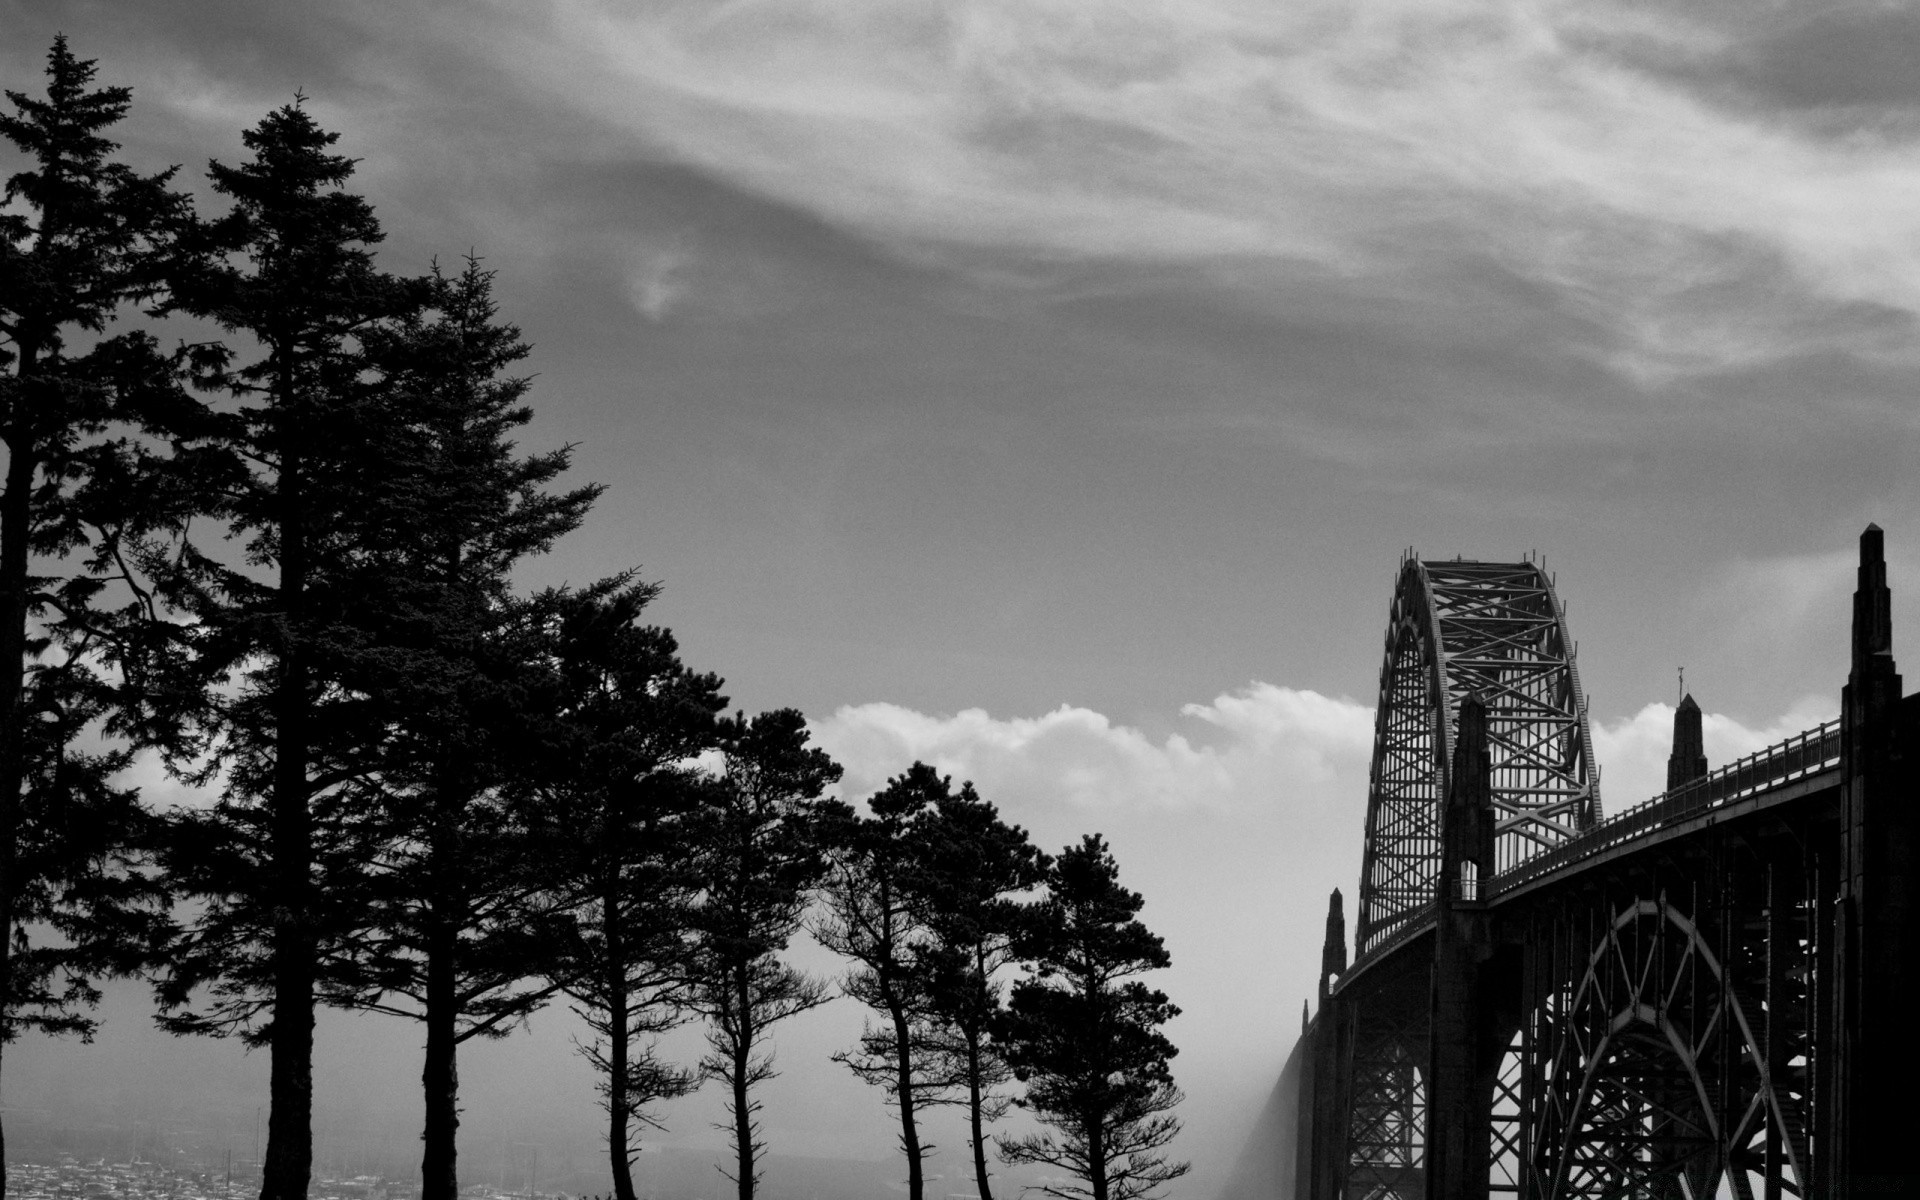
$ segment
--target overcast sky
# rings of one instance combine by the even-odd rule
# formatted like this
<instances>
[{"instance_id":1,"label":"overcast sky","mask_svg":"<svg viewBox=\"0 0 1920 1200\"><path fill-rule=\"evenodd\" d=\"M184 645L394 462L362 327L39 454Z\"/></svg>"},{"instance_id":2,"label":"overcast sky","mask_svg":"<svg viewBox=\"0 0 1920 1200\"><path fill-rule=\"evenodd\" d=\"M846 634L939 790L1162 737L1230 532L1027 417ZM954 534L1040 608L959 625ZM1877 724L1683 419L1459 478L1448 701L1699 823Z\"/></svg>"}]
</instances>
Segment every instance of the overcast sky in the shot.
<instances>
[{"instance_id":1,"label":"overcast sky","mask_svg":"<svg viewBox=\"0 0 1920 1200\"><path fill-rule=\"evenodd\" d=\"M409 273L472 248L497 270L505 311L537 346L534 445L577 443L577 475L610 487L591 522L528 578L583 581L636 564L667 587L656 614L743 707L800 706L863 796L918 756L969 779L1050 847L1101 828L1170 948L1197 1194L1215 1184L1289 1044L1314 972L1326 890L1355 880L1381 636L1400 552L1506 560L1542 551L1569 606L1611 805L1639 800L1661 783L1678 666L1708 713L1708 754L1718 763L1836 712L1855 539L1869 519L1888 527L1898 650L1920 613L1916 384L1920 384L1920 14L1910 4L1673 0L703 0L392 2L0 3L0 70L8 87L38 91L41 53L56 30L137 96L126 151L143 168L241 158L240 131L300 89L349 155L390 234L382 263ZM823 1062L859 1019L842 1005L795 1032L770 1122L775 1149L886 1154L880 1103ZM565 1022L549 1018L518 1042L480 1050L468 1072L470 1121L536 1076L571 1097ZM132 1033L8 1053L7 1103L84 1058L100 1080L131 1078ZM340 1024L338 1037L392 1047L380 1101L406 1121L412 1030ZM165 1050L250 1088L265 1064L199 1045ZM321 1104L361 1105L374 1077L333 1066ZM673 1111L671 1139L711 1143L704 1098ZM585 1095L541 1103L570 1120L593 1120Z\"/></svg>"}]
</instances>

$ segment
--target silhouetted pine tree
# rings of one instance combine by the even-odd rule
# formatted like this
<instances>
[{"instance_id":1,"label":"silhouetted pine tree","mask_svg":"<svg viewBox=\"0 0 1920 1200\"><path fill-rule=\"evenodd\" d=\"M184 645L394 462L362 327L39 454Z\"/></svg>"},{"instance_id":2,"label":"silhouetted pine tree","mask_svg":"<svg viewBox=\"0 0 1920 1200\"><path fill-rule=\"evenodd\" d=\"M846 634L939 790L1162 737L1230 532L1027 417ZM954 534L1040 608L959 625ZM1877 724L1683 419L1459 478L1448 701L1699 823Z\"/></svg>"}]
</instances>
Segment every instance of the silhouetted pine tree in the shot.
<instances>
[{"instance_id":1,"label":"silhouetted pine tree","mask_svg":"<svg viewBox=\"0 0 1920 1200\"><path fill-rule=\"evenodd\" d=\"M457 1197L458 1045L472 1038L502 1036L556 991L548 980L558 928L548 867L529 851L531 830L510 797L514 783L532 775L536 753L526 731L543 691L538 679L546 646L539 612L510 596L512 568L577 526L600 489L547 490L569 464L566 450L522 456L510 439L532 416L523 401L529 382L507 373L528 353L516 327L498 322L490 274L470 257L460 275L448 278L435 267L425 305L359 335L385 411L389 474L368 480L347 595L368 606L350 618L374 652L358 654L343 680L366 699L382 737L350 793L347 819L362 828L368 848L370 916L354 957L320 985L328 1002L410 1017L425 1024L423 1200Z\"/></svg>"},{"instance_id":2,"label":"silhouetted pine tree","mask_svg":"<svg viewBox=\"0 0 1920 1200\"><path fill-rule=\"evenodd\" d=\"M1035 973L1015 984L1001 1025L1007 1060L1028 1091L1018 1103L1032 1110L1049 1132L998 1140L1004 1162L1042 1164L1067 1172L1081 1184L1047 1183L1035 1189L1066 1200L1134 1200L1187 1173L1190 1164L1168 1161L1165 1150L1181 1127L1171 1111L1182 1099L1167 1064L1178 1051L1158 1028L1180 1011L1164 995L1132 977L1171 963L1162 941L1135 918L1143 899L1119 885L1116 862L1098 834L1065 849L1053 863L1038 920L1021 936L1020 951Z\"/></svg>"},{"instance_id":3,"label":"silhouetted pine tree","mask_svg":"<svg viewBox=\"0 0 1920 1200\"><path fill-rule=\"evenodd\" d=\"M725 764L700 828L696 864L702 897L696 912L691 1003L707 1021L710 1052L700 1063L703 1077L721 1081L728 1089L727 1107L735 1153L735 1170L721 1172L735 1181L740 1200L753 1200L763 1151L752 1088L776 1075L767 1041L773 1024L825 1003L828 991L820 981L782 962L778 957L800 925L810 891L824 868L815 825L816 800L841 771L820 749L810 747L803 717L794 710L777 710L749 719L739 716L722 722L719 740Z\"/></svg>"},{"instance_id":4,"label":"silhouetted pine tree","mask_svg":"<svg viewBox=\"0 0 1920 1200\"><path fill-rule=\"evenodd\" d=\"M550 663L559 682L554 717L539 735L552 762L538 783L537 811L553 847L552 884L569 906L569 920L558 940L554 977L596 1037L581 1050L595 1070L608 1119L607 1144L616 1200L636 1200L631 1170L637 1125L654 1123L645 1106L692 1090L698 1076L657 1058L651 1038L686 1019L692 910L699 884L694 855L703 806L714 799L714 786L688 767L691 759L716 745L716 716L725 706L718 677L688 671L669 632L638 622L658 588L619 578L587 590L544 596L554 634Z\"/></svg>"},{"instance_id":5,"label":"silhouetted pine tree","mask_svg":"<svg viewBox=\"0 0 1920 1200\"><path fill-rule=\"evenodd\" d=\"M186 215L185 201L168 187L172 171L146 177L111 159L118 146L104 135L131 107L128 88L92 86L97 65L75 57L61 36L48 53L46 99L8 90L13 113L0 114L0 132L29 162L7 179L0 216L0 435L7 458L0 500L0 1044L24 1029L87 1033L93 1026L83 1009L97 998L88 976L131 966L147 931L138 905L152 896L124 853L142 817L134 794L108 781L128 761L122 751L78 751L75 739L110 712L95 666L109 651L100 636L110 623L96 608L103 584L79 565L98 551L84 497L94 464L118 453L105 434L115 422L138 418L142 402L172 387L172 372L147 335L108 332L124 309L155 294L171 235Z\"/></svg>"},{"instance_id":6,"label":"silhouetted pine tree","mask_svg":"<svg viewBox=\"0 0 1920 1200\"><path fill-rule=\"evenodd\" d=\"M1021 827L1002 822L995 807L965 782L956 793L944 778L922 823L927 869L918 882L923 921L933 939L928 959L927 1031L923 1049L940 1064L928 1069L954 1080L968 1114L969 1138L979 1200L992 1200L986 1153L986 1125L1003 1115L1011 1100L997 1090L1013 1077L992 1034L1003 1008L997 976L1017 960L1015 941L1031 920L1033 908L1018 897L1044 883L1048 863Z\"/></svg>"},{"instance_id":7,"label":"silhouetted pine tree","mask_svg":"<svg viewBox=\"0 0 1920 1200\"><path fill-rule=\"evenodd\" d=\"M182 615L186 674L154 683L142 725L179 732L166 744L172 762L195 764L191 777L222 789L218 805L180 817L164 859L179 889L204 900L159 980L165 1027L177 1032L236 1034L271 1050L269 1131L262 1200L300 1200L310 1181L314 1009L321 977L351 954L369 919L365 833L349 819L348 788L376 765L368 750L380 744L381 718L353 683L376 673L367 660L384 652L365 618L382 600L358 591L382 576L363 569L369 532L391 526L383 484L413 468L390 393L371 380L362 335L420 303L422 289L377 272L371 252L383 235L366 200L338 189L352 172L352 160L328 153L338 135L325 132L297 102L270 113L243 137L252 159L209 168L214 190L232 200L231 212L202 230L203 269L174 285L179 306L245 339L240 353L202 359L229 402L210 407L208 434L180 450L178 485L190 489L214 539L146 548L160 595Z\"/></svg>"},{"instance_id":8,"label":"silhouetted pine tree","mask_svg":"<svg viewBox=\"0 0 1920 1200\"><path fill-rule=\"evenodd\" d=\"M920 1110L954 1085L954 1077L938 1070L947 1060L926 1050L931 995L933 938L925 924L924 886L931 867L924 818L949 786L931 767L918 762L868 800L869 817L838 801L822 804L819 821L829 866L818 890L820 907L810 927L819 943L855 964L842 981L842 991L878 1015L881 1025L866 1024L856 1048L833 1055L866 1083L882 1087L895 1106L900 1123L899 1143L907 1162L909 1200L924 1197L923 1161L931 1148L922 1144L919 1128Z\"/></svg>"}]
</instances>

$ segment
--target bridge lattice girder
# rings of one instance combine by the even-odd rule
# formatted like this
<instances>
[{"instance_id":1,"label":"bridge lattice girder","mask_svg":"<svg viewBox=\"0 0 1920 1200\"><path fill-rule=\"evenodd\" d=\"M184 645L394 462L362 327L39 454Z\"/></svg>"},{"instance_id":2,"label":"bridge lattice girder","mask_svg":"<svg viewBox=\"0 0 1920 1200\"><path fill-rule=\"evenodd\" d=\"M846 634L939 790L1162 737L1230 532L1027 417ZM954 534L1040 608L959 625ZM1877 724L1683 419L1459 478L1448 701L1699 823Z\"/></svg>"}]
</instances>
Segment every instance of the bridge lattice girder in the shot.
<instances>
[{"instance_id":1,"label":"bridge lattice girder","mask_svg":"<svg viewBox=\"0 0 1920 1200\"><path fill-rule=\"evenodd\" d=\"M1538 564L1423 560L1409 557L1402 565L1388 624L1369 791L1356 949L1363 956L1429 903L1439 871L1440 808L1447 789L1459 703L1474 692L1487 704L1497 822L1496 871L1501 871L1574 838L1601 815L1587 713L1564 613L1550 578Z\"/></svg>"}]
</instances>

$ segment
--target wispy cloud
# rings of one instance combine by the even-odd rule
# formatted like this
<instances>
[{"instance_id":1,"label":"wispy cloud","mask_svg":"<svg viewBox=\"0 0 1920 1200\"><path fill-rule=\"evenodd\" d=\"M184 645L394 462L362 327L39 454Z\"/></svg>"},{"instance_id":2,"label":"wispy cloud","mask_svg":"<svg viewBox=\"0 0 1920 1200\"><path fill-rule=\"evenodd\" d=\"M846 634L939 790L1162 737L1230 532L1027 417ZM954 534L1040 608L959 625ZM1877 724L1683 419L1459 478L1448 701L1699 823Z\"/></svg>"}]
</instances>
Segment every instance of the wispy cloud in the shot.
<instances>
[{"instance_id":1,"label":"wispy cloud","mask_svg":"<svg viewBox=\"0 0 1920 1200\"><path fill-rule=\"evenodd\" d=\"M634 264L628 271L628 294L633 307L650 321L660 322L679 304L689 290L688 269L692 262L692 255L683 241L659 248L642 248L633 254Z\"/></svg>"},{"instance_id":2,"label":"wispy cloud","mask_svg":"<svg viewBox=\"0 0 1920 1200\"><path fill-rule=\"evenodd\" d=\"M1819 346L1904 355L1909 323L1870 318L1920 309L1920 165L1909 136L1829 137L1762 106L1731 106L1694 81L1643 66L1648 50L1700 60L1740 49L1725 32L1637 7L1538 0L1369 0L1368 4L1053 0L739 0L623 6L575 0L520 20L526 35L503 42L515 74L678 158L878 237L967 249L1018 247L1033 255L1169 262L1252 256L1312 262L1351 279L1390 274L1441 293L1461 261L1486 262L1550 289L1555 303L1613 329L1627 364L1652 375L1746 363Z\"/></svg>"}]
</instances>

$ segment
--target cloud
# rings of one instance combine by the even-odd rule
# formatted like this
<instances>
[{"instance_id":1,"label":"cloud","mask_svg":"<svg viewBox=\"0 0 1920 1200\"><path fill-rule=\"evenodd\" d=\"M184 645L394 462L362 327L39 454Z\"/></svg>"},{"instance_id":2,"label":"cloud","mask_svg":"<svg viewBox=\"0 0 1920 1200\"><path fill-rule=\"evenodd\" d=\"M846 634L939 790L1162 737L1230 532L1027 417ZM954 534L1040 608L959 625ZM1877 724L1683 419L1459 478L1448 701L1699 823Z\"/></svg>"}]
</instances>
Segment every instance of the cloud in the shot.
<instances>
[{"instance_id":1,"label":"cloud","mask_svg":"<svg viewBox=\"0 0 1920 1200\"><path fill-rule=\"evenodd\" d=\"M1767 29L1749 44L1738 45L1702 67L1719 67L1738 84L1775 103L1796 108L1856 110L1855 117L1870 127L1877 109L1883 121L1891 111L1920 109L1920 80L1911 67L1920 51L1920 14L1909 5L1855 2L1787 12L1788 22Z\"/></svg>"},{"instance_id":2,"label":"cloud","mask_svg":"<svg viewBox=\"0 0 1920 1200\"><path fill-rule=\"evenodd\" d=\"M1729 106L1681 77L1644 67L1648 48L1695 59L1738 52L1734 35L1682 14L1541 0L1380 0L1273 5L1241 0L739 0L630 6L578 0L505 21L522 27L497 43L514 76L668 155L873 236L917 245L1167 264L1252 257L1317 264L1344 279L1391 277L1441 300L1467 264L1485 262L1550 289L1555 304L1611 328L1630 364L1650 374L1707 369L1838 345L1867 354L1905 355L1905 325L1891 332L1850 311L1920 311L1920 167L1909 137L1829 138L1760 107Z\"/></svg>"},{"instance_id":3,"label":"cloud","mask_svg":"<svg viewBox=\"0 0 1920 1200\"><path fill-rule=\"evenodd\" d=\"M978 708L934 716L884 702L842 707L816 728L820 741L846 769L843 794L864 797L916 759L979 785L985 794L1097 813L1145 808L1234 810L1282 795L1310 795L1316 807L1328 801L1328 784L1365 777L1372 734L1372 710L1350 700L1330 698L1315 692L1257 683L1207 702L1184 705L1182 715L1200 726L1194 738L1176 731L1159 740L1087 708L1065 706L1037 718L997 718Z\"/></svg>"},{"instance_id":4,"label":"cloud","mask_svg":"<svg viewBox=\"0 0 1920 1200\"><path fill-rule=\"evenodd\" d=\"M1346 812L1357 827L1364 805L1374 730L1373 709L1349 699L1330 698L1313 691L1256 682L1203 703L1186 704L1180 714L1201 726L1194 737L1174 731L1160 740L1085 707L1063 706L1038 718L997 717L977 708L939 716L884 702L845 706L814 727L817 738L846 770L840 793L864 798L916 760L978 785L989 798L1008 798L1021 810L1064 809L1090 820L1106 814L1203 810L1215 818L1270 805L1281 796L1316 822ZM1608 810L1617 811L1663 791L1672 734L1673 704L1651 702L1630 716L1592 727ZM1777 743L1835 716L1831 698L1809 695L1770 720L1758 724L1710 710L1702 716L1706 753L1714 768Z\"/></svg>"},{"instance_id":5,"label":"cloud","mask_svg":"<svg viewBox=\"0 0 1920 1200\"><path fill-rule=\"evenodd\" d=\"M1615 814L1665 791L1667 761L1672 749L1674 705L1653 702L1634 714L1607 725L1594 725L1595 755L1602 767L1602 794L1605 810ZM1704 712L1702 722L1703 739L1710 770L1775 744L1838 715L1830 698L1809 696L1796 703L1778 717L1762 725L1749 725L1722 713Z\"/></svg>"},{"instance_id":6,"label":"cloud","mask_svg":"<svg viewBox=\"0 0 1920 1200\"><path fill-rule=\"evenodd\" d=\"M912 264L939 263L982 281L1056 279L1022 298L1070 301L1103 289L1197 288L1272 312L1377 307L1376 326L1534 344L1544 322L1558 356L1597 363L1639 388L1834 351L1911 369L1920 292L1920 121L1898 67L1920 24L1886 6L1861 5L1807 18L1606 0L1310 0L1285 6L1242 0L679 0L635 6L598 0L448 7L208 5L88 33L134 40L148 63L141 99L230 158L234 132L304 82L322 116L366 162L365 183L499 251L530 257L597 237L577 221L627 229L649 200L628 194L626 215L571 207L597 167L640 162L686 169L876 241ZM642 247L613 249L635 311L653 321L683 303L684 272ZM1808 108L1847 111L1845 127L1806 119Z\"/></svg>"},{"instance_id":7,"label":"cloud","mask_svg":"<svg viewBox=\"0 0 1920 1200\"><path fill-rule=\"evenodd\" d=\"M685 273L693 258L684 245L674 245L635 255L638 260L628 273L628 294L634 308L649 320L657 323L665 318L682 300L690 287Z\"/></svg>"}]
</instances>

